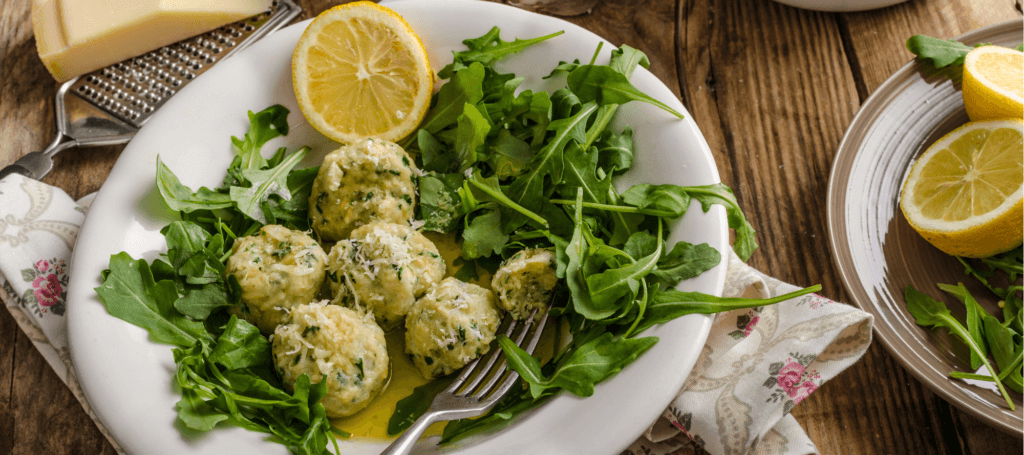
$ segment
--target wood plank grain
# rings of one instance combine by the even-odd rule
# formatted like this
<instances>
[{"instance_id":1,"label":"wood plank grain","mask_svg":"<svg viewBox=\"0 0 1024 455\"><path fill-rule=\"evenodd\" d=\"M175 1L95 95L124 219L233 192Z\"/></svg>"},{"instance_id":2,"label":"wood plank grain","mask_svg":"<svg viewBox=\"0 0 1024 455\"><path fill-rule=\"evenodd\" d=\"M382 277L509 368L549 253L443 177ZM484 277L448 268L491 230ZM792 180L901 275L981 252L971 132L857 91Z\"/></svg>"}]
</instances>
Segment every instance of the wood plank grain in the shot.
<instances>
[{"instance_id":1,"label":"wood plank grain","mask_svg":"<svg viewBox=\"0 0 1024 455\"><path fill-rule=\"evenodd\" d=\"M5 310L0 310L0 454L12 453L15 442L13 437L15 424L15 419L12 396L13 395L16 343L20 330L11 315Z\"/></svg>"},{"instance_id":2,"label":"wood plank grain","mask_svg":"<svg viewBox=\"0 0 1024 455\"><path fill-rule=\"evenodd\" d=\"M861 101L845 53L841 31L835 15L798 10L769 2L684 2L680 9L679 58L684 100L714 151L724 181L732 186L748 216L760 230L761 248L750 264L783 280L800 284L823 283L823 295L841 301L848 299L830 259L825 222L822 212L831 162L838 144ZM955 430L940 418L942 403L894 362L882 346L875 344L860 362L825 386L793 411L823 453L961 453Z\"/></svg>"},{"instance_id":3,"label":"wood plank grain","mask_svg":"<svg viewBox=\"0 0 1024 455\"><path fill-rule=\"evenodd\" d=\"M14 384L11 401L14 412L13 454L99 454L112 455L117 454L89 418L78 402L41 356L24 334L18 333L16 348L16 361L14 371Z\"/></svg>"},{"instance_id":4,"label":"wood plank grain","mask_svg":"<svg viewBox=\"0 0 1024 455\"><path fill-rule=\"evenodd\" d=\"M913 55L905 47L906 39L915 34L923 34L946 39L950 39L975 29L1020 17L1019 0L985 0L974 2L964 2L953 0L912 0L895 6L878 10L840 15L849 53L857 68L855 75L859 83L862 101L898 69L913 59Z\"/></svg>"},{"instance_id":5,"label":"wood plank grain","mask_svg":"<svg viewBox=\"0 0 1024 455\"><path fill-rule=\"evenodd\" d=\"M650 61L649 70L664 83L679 98L680 92L677 74L675 48L675 34L676 6L673 1L655 0L638 0L634 1L607 1L598 3L589 14L561 18L593 32L617 46L626 44L644 52ZM580 50L586 55L590 55L593 50Z\"/></svg>"}]
</instances>

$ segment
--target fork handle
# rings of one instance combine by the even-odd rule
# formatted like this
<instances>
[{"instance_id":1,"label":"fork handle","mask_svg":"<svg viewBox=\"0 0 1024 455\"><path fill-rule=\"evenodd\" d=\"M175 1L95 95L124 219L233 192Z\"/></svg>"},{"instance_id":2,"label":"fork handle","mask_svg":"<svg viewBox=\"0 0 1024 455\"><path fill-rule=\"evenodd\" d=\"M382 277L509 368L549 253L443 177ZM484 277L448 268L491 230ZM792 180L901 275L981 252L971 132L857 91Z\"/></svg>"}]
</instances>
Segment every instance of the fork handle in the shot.
<instances>
[{"instance_id":1,"label":"fork handle","mask_svg":"<svg viewBox=\"0 0 1024 455\"><path fill-rule=\"evenodd\" d=\"M78 145L78 141L65 135L58 129L55 139L51 143L47 148L41 151L31 152L23 156L12 164L0 169L0 179L12 174L17 173L36 180L41 180L53 167L53 156L65 149L73 146Z\"/></svg>"},{"instance_id":2,"label":"fork handle","mask_svg":"<svg viewBox=\"0 0 1024 455\"><path fill-rule=\"evenodd\" d=\"M444 412L442 411L429 411L424 414L408 429L385 450L381 455L405 455L411 453L412 449L415 444L430 425L436 422L444 419L440 418Z\"/></svg>"}]
</instances>

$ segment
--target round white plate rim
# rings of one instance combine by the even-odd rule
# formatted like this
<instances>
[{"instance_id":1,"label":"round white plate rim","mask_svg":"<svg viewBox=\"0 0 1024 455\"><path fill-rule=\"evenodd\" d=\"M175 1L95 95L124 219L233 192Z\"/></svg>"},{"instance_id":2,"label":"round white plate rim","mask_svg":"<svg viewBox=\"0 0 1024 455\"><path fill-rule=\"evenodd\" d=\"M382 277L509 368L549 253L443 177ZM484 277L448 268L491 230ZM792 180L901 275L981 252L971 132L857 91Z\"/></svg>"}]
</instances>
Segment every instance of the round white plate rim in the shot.
<instances>
[{"instance_id":1,"label":"round white plate rim","mask_svg":"<svg viewBox=\"0 0 1024 455\"><path fill-rule=\"evenodd\" d=\"M140 172L139 163L152 164L142 147L177 114L187 113L192 98L221 74L254 59L283 35L297 32L285 28L214 68L167 103L124 151L101 190L82 229L80 242L72 259L72 280L69 290L68 326L71 355L85 394L100 421L129 453L174 453L173 447L183 446L198 453L226 439L261 446L260 436L235 428L218 429L208 436L185 440L170 418L145 428L159 435L129 429L153 416L141 413L118 394L132 386L132 382L102 370L101 365L115 367L122 362L113 352L98 352L95 348L106 338L132 341L116 345L122 355L133 351L140 356L167 357L171 347L148 342L143 331L108 315L92 289L99 284L98 274L111 254L134 245L152 243L153 226L144 225L154 220L137 211L139 204L151 203L152 192L131 192L131 186L141 185L139 174L150 175L151 171ZM710 328L711 318L695 314L651 330L650 334L677 341L682 328L692 333L688 343L663 342L615 378L598 387L594 397L583 400L569 396L558 397L536 414L491 437L467 441L466 445L449 450L486 453L507 452L531 442L518 432L553 427L545 415L605 400L609 390L643 373L639 365L670 359L671 369L660 366L661 377L654 393L636 392L645 399L641 410L619 405L620 413L598 416L581 415L577 421L564 424L565 446L552 439L536 438L546 452L572 453L585 446L611 451L623 448L663 411L692 368ZM455 1L432 4L432 9L448 10L453 14L481 14L506 21L528 17L536 26L556 24L570 35L596 43L603 40L592 33L561 20L537 15L500 4ZM633 79L638 86L657 84L651 94L688 116L677 127L696 137L696 148L687 151L694 167L703 167L704 179L720 181L711 152L699 131L675 96L646 70L638 70ZM723 263L691 284L706 292L720 294L724 284L729 245L723 209L713 206L711 213L689 213L683 223L699 220L711 238L710 244L723 253ZM387 4L401 13L417 14L426 8L419 2L396 2ZM106 220L130 214L132 223L121 236ZM224 131L212 147L223 150L229 136L244 134L244 129ZM168 396L174 396L170 389L171 371L161 373ZM593 48L576 50L571 57L589 55ZM584 432L579 426L589 418L594 419ZM638 111L664 116L641 106ZM94 328L111 330L101 337ZM295 124L297 112L294 108L289 120ZM666 355L657 353L669 348L678 349ZM191 184L187 175L179 175L184 183ZM607 423L616 431L601 431ZM191 174L190 170L175 169L181 174ZM520 22L508 28L525 27ZM577 440L574 433L587 436ZM230 114L239 118L241 112Z\"/></svg>"},{"instance_id":2,"label":"round white plate rim","mask_svg":"<svg viewBox=\"0 0 1024 455\"><path fill-rule=\"evenodd\" d=\"M773 0L779 3L794 7L818 11L833 12L856 12L882 8L905 2L906 0L858 0L854 1L848 0Z\"/></svg>"},{"instance_id":3,"label":"round white plate rim","mask_svg":"<svg viewBox=\"0 0 1024 455\"><path fill-rule=\"evenodd\" d=\"M913 79L904 80L904 75L918 72L918 64L913 59L895 72L869 96L851 122L838 148L830 174L826 198L828 206L826 210L831 256L846 290L856 304L866 311L871 312L871 308L856 300L856 287L852 279L857 273L855 265L851 262L852 271L843 265L841 258L846 256L846 237L840 234L847 232L845 210L842 224L834 215L839 213L833 210L833 202L841 192L846 194L848 186L841 186L836 175L844 164L845 154L852 154L856 158L873 124L889 109L887 102L899 95L895 88L916 83ZM966 410L989 424L1006 432L1020 436L1022 430L984 411L967 394L955 393L947 388L939 387L935 381L946 375L935 371L928 372L913 368L910 356L921 356L915 351L907 351L893 339L885 337L876 325L875 332L889 353L895 357L900 364L930 389L954 404L957 408ZM1017 18L983 27L952 39L963 42L978 42L992 33L1014 25L1019 28L1024 20ZM854 135L856 129L863 126L863 133ZM852 160L848 166L852 168L855 164Z\"/></svg>"}]
</instances>

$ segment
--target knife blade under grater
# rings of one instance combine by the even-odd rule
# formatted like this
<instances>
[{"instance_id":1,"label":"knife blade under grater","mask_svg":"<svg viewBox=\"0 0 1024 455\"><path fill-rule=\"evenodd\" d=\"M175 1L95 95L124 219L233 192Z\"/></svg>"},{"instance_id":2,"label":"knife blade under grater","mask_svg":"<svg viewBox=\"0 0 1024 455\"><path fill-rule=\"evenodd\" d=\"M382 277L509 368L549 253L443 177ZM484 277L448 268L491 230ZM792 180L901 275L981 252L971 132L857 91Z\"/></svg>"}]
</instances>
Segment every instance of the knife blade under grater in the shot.
<instances>
[{"instance_id":1,"label":"knife blade under grater","mask_svg":"<svg viewBox=\"0 0 1024 455\"><path fill-rule=\"evenodd\" d=\"M301 13L301 8L291 0L275 0L267 12L251 17L75 78L61 85L55 97L56 137L46 149L24 155L14 163L0 170L0 179L14 172L39 180L53 168L53 156L65 149L75 146L94 146L118 144L128 142L143 124L172 96L198 76L220 61L247 47L267 34L284 26Z\"/></svg>"}]
</instances>

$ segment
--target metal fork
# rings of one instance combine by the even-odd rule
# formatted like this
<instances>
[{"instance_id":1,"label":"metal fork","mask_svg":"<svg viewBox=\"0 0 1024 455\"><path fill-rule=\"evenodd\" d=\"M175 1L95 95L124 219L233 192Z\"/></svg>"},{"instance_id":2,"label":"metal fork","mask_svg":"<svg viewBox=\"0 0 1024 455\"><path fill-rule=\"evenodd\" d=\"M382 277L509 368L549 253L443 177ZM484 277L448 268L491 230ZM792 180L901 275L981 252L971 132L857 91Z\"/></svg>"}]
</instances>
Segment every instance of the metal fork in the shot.
<instances>
[{"instance_id":1,"label":"metal fork","mask_svg":"<svg viewBox=\"0 0 1024 455\"><path fill-rule=\"evenodd\" d=\"M511 388L519 377L518 373L510 369L505 372L507 363L502 349L498 348L487 355L476 359L467 365L450 386L436 396L428 410L400 437L391 444L381 455L402 455L410 453L414 445L426 429L434 422L474 417L484 414L498 402ZM512 319L504 333L529 354L533 353L538 343L548 319L547 310L538 319L536 308L520 327L518 320ZM524 347L523 343L535 323L533 333ZM495 386L503 378L499 385Z\"/></svg>"}]
</instances>

